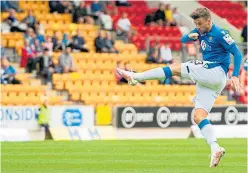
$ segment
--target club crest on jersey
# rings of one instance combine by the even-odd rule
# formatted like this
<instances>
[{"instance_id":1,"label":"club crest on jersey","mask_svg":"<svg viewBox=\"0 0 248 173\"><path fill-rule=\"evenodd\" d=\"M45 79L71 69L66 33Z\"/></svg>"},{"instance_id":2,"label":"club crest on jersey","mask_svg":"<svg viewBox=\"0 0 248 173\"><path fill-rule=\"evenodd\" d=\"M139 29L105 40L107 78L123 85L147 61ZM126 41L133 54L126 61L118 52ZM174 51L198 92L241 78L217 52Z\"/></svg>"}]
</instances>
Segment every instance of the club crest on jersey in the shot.
<instances>
[{"instance_id":1,"label":"club crest on jersey","mask_svg":"<svg viewBox=\"0 0 248 173\"><path fill-rule=\"evenodd\" d=\"M209 36L208 39L209 42L213 42L213 37L211 36Z\"/></svg>"},{"instance_id":2,"label":"club crest on jersey","mask_svg":"<svg viewBox=\"0 0 248 173\"><path fill-rule=\"evenodd\" d=\"M201 44L202 50L205 50L207 45L206 46L206 42L203 40L202 39Z\"/></svg>"}]
</instances>

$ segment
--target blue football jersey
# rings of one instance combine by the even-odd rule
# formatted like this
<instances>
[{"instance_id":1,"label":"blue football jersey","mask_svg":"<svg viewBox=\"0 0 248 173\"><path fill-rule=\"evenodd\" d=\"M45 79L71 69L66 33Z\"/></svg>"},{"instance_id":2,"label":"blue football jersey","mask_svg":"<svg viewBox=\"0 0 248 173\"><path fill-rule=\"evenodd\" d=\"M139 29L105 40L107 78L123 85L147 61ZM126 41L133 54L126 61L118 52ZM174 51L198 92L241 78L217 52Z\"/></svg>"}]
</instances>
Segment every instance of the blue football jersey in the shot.
<instances>
[{"instance_id":1,"label":"blue football jersey","mask_svg":"<svg viewBox=\"0 0 248 173\"><path fill-rule=\"evenodd\" d=\"M230 54L228 50L233 47L236 43L235 42L229 34L228 32L221 28L213 24L213 25L210 31L206 33L202 34L196 28L190 32L193 33L198 33L199 35L199 40L203 58L204 62L205 61L217 62L221 64L221 66L224 66L224 69L229 68L230 62Z\"/></svg>"}]
</instances>

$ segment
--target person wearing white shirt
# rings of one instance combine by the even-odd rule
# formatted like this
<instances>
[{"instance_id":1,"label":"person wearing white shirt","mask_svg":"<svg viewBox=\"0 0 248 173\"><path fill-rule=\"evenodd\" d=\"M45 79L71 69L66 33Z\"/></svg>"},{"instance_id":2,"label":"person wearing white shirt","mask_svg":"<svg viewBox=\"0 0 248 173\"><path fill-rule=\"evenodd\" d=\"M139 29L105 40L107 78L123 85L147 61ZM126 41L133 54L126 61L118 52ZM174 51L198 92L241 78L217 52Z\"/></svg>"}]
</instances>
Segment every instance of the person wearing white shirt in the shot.
<instances>
[{"instance_id":1,"label":"person wearing white shirt","mask_svg":"<svg viewBox=\"0 0 248 173\"><path fill-rule=\"evenodd\" d=\"M117 35L120 36L124 36L124 39L127 43L128 41L128 37L130 36L131 32L131 23L129 19L127 17L127 13L123 12L125 13L122 13L122 17L118 20L117 25Z\"/></svg>"},{"instance_id":2,"label":"person wearing white shirt","mask_svg":"<svg viewBox=\"0 0 248 173\"><path fill-rule=\"evenodd\" d=\"M109 15L107 10L105 10L104 13L103 12L100 16L100 20L102 24L103 28L103 29L108 30L112 30L113 22L113 21L110 15Z\"/></svg>"},{"instance_id":3,"label":"person wearing white shirt","mask_svg":"<svg viewBox=\"0 0 248 173\"><path fill-rule=\"evenodd\" d=\"M172 55L171 51L170 46L168 43L165 43L165 44L161 46L160 51L160 55L163 63L167 63L171 64L173 61Z\"/></svg>"}]
</instances>

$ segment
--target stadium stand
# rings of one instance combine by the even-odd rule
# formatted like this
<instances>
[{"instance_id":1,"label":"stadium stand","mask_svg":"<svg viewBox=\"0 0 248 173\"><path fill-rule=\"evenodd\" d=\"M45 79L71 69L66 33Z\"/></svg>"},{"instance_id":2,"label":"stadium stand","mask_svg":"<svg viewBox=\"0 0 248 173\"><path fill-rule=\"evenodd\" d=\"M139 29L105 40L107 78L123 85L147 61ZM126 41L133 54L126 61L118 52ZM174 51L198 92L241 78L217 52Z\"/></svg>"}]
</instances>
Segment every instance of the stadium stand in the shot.
<instances>
[{"instance_id":1,"label":"stadium stand","mask_svg":"<svg viewBox=\"0 0 248 173\"><path fill-rule=\"evenodd\" d=\"M87 44L89 51L88 53L83 52L71 53L77 68L77 72L61 74L57 73L53 74L52 81L54 90L47 89L47 86L39 84L33 85L34 81L37 82L34 78L32 74L24 73L24 69L18 67L18 71L22 71L16 77L22 81L22 85L18 86L8 85L2 85L1 99L1 105L34 105L41 104L42 100L42 96L49 97L49 105L78 103L91 104L95 106L102 105L107 105L111 106L118 105L146 105L161 106L165 105L172 106L188 106L193 105L192 100L195 90L195 86L189 85L159 85L159 81L147 81L144 86L137 87L133 87L126 85L118 85L114 75L114 69L118 61L125 62L129 62L131 67L137 71L141 71L160 66L164 66L164 64L146 64L146 54L137 52L145 48L145 39L149 36L157 37L161 36L166 38L160 41L162 43L170 43L173 52L181 50L181 44L179 40L181 36L180 29L176 26L144 26L145 15L154 11L154 9L149 9L144 1L134 2L130 2L131 6L125 7L118 7L118 11L117 15L112 15L114 26L122 13L126 11L134 28L138 33L131 38L133 43L125 43L119 40L115 41L115 47L120 54L98 53L95 52L94 41L98 34L100 27L96 25L86 24L78 24L72 23L72 15L67 13L63 14L55 14L49 13L49 6L47 1L20 1L20 7L24 12L18 13L17 17L20 21L27 16L27 11L31 8L37 20L44 28L44 37L53 36L57 32L60 38L65 32L70 36L75 35L79 29ZM21 56L21 50L24 45L24 37L22 33L10 32L12 33L1 33L2 39L2 46L15 49L18 55ZM218 98L215 105L233 105L236 101L228 101L227 96L223 95ZM53 63L58 64L58 58L61 52L52 52ZM64 99L64 95L58 95L61 92L68 92L69 96L68 100ZM197 53L188 46L189 51L192 56ZM1 17L2 22L8 15L5 11ZM90 4L90 0L85 3ZM152 45L156 42L152 40ZM143 14L138 16L136 13ZM52 93L52 96L48 95Z\"/></svg>"}]
</instances>

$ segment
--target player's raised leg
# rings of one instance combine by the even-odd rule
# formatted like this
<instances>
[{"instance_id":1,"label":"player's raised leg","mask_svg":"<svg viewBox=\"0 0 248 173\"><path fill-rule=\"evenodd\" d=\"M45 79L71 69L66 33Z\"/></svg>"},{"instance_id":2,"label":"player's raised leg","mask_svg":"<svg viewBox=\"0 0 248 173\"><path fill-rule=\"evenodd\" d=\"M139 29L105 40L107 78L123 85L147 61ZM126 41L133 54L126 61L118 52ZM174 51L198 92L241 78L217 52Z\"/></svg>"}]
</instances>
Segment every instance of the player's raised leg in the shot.
<instances>
[{"instance_id":1,"label":"player's raised leg","mask_svg":"<svg viewBox=\"0 0 248 173\"><path fill-rule=\"evenodd\" d=\"M139 73L136 73L130 72L117 68L117 70L121 76L122 75L127 80L129 84L134 85L135 85L139 82L147 80L152 80L159 79L170 78L173 76L180 76L181 72L181 65L179 64L172 64L172 65L164 67L155 68L150 70Z\"/></svg>"}]
</instances>

